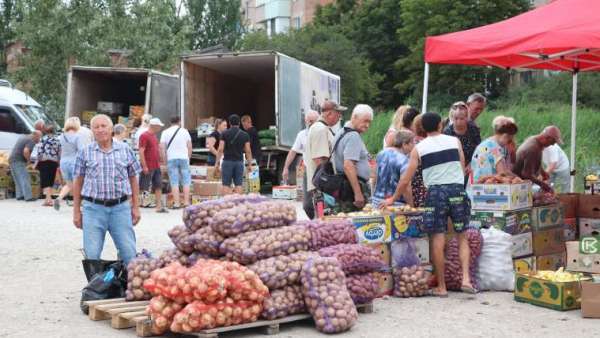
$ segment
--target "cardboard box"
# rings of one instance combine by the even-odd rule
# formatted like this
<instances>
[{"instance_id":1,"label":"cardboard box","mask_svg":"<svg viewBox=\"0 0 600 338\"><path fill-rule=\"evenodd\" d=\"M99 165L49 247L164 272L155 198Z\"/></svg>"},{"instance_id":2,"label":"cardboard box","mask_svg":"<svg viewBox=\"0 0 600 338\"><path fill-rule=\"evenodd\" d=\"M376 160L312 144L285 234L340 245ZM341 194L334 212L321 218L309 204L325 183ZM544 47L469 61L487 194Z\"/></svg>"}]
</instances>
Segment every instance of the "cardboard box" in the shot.
<instances>
[{"instance_id":1,"label":"cardboard box","mask_svg":"<svg viewBox=\"0 0 600 338\"><path fill-rule=\"evenodd\" d=\"M530 257L526 257L515 259L513 260L513 264L515 271L515 272L522 273L532 272L536 271L536 257L534 256L528 256Z\"/></svg>"},{"instance_id":2,"label":"cardboard box","mask_svg":"<svg viewBox=\"0 0 600 338\"><path fill-rule=\"evenodd\" d=\"M253 166L251 170L250 171L245 173L245 189L246 193L260 193L260 186L261 188L260 182L259 169L257 166Z\"/></svg>"},{"instance_id":3,"label":"cardboard box","mask_svg":"<svg viewBox=\"0 0 600 338\"><path fill-rule=\"evenodd\" d=\"M578 223L576 218L568 218L563 221L564 225L563 230L564 228L564 233L565 241L570 241L577 240L578 238Z\"/></svg>"},{"instance_id":4,"label":"cardboard box","mask_svg":"<svg viewBox=\"0 0 600 338\"><path fill-rule=\"evenodd\" d=\"M211 200L217 199L221 196L216 195L214 196L206 196L192 195L191 197L191 201L192 205L198 204L203 202Z\"/></svg>"},{"instance_id":5,"label":"cardboard box","mask_svg":"<svg viewBox=\"0 0 600 338\"><path fill-rule=\"evenodd\" d=\"M387 216L362 216L360 217L353 217L351 220L355 227L359 238L359 243L388 243L392 241L391 230L391 217Z\"/></svg>"},{"instance_id":6,"label":"cardboard box","mask_svg":"<svg viewBox=\"0 0 600 338\"><path fill-rule=\"evenodd\" d=\"M600 273L600 254L582 254L579 249L580 241L570 241L566 243L566 248L567 260L566 269L570 271L578 272L591 273Z\"/></svg>"},{"instance_id":7,"label":"cardboard box","mask_svg":"<svg viewBox=\"0 0 600 338\"><path fill-rule=\"evenodd\" d=\"M595 283L588 281L582 281L581 284L581 309L582 317L589 318L600 318L600 283Z\"/></svg>"},{"instance_id":8,"label":"cardboard box","mask_svg":"<svg viewBox=\"0 0 600 338\"><path fill-rule=\"evenodd\" d=\"M107 114L112 115L121 115L124 111L124 104L122 103L99 101L97 104L97 110L98 112Z\"/></svg>"},{"instance_id":9,"label":"cardboard box","mask_svg":"<svg viewBox=\"0 0 600 338\"><path fill-rule=\"evenodd\" d=\"M430 253L429 238L417 238L419 239L415 239L415 246L417 255L419 258L421 262L421 264L429 264L430 262Z\"/></svg>"},{"instance_id":10,"label":"cardboard box","mask_svg":"<svg viewBox=\"0 0 600 338\"><path fill-rule=\"evenodd\" d=\"M295 200L297 196L297 186L274 186L272 190L272 198L274 199Z\"/></svg>"},{"instance_id":11,"label":"cardboard box","mask_svg":"<svg viewBox=\"0 0 600 338\"><path fill-rule=\"evenodd\" d=\"M383 272L374 272L376 278L377 278L379 285L379 292L378 297L382 297L386 295L391 295L393 291L393 276L391 272L392 271L387 271Z\"/></svg>"},{"instance_id":12,"label":"cardboard box","mask_svg":"<svg viewBox=\"0 0 600 338\"><path fill-rule=\"evenodd\" d=\"M512 250L512 257L517 258L531 256L533 253L533 237L531 232L515 235L512 236L513 247Z\"/></svg>"},{"instance_id":13,"label":"cardboard box","mask_svg":"<svg viewBox=\"0 0 600 338\"><path fill-rule=\"evenodd\" d=\"M530 273L521 274L516 272L514 296L516 301L528 303L561 311L576 309L580 308L581 287L579 281L569 282L555 282L536 278Z\"/></svg>"},{"instance_id":14,"label":"cardboard box","mask_svg":"<svg viewBox=\"0 0 600 338\"><path fill-rule=\"evenodd\" d=\"M578 204L577 213L577 217L582 218L600 218L600 195L580 195Z\"/></svg>"},{"instance_id":15,"label":"cardboard box","mask_svg":"<svg viewBox=\"0 0 600 338\"><path fill-rule=\"evenodd\" d=\"M389 268L391 267L391 255L390 244L388 243L378 243L374 244L364 244L378 251L379 252L386 267Z\"/></svg>"},{"instance_id":16,"label":"cardboard box","mask_svg":"<svg viewBox=\"0 0 600 338\"><path fill-rule=\"evenodd\" d=\"M533 251L536 256L540 256L558 253L561 253L565 251L564 228L555 228L546 230L533 232Z\"/></svg>"},{"instance_id":17,"label":"cardboard box","mask_svg":"<svg viewBox=\"0 0 600 338\"><path fill-rule=\"evenodd\" d=\"M40 185L40 175L39 171L35 170L28 170L30 178L30 182L32 186L36 185Z\"/></svg>"},{"instance_id":18,"label":"cardboard box","mask_svg":"<svg viewBox=\"0 0 600 338\"><path fill-rule=\"evenodd\" d=\"M32 198L36 198L36 199L41 197L41 193L42 193L40 184L39 183L37 184L33 184L31 185L32 191Z\"/></svg>"},{"instance_id":19,"label":"cardboard box","mask_svg":"<svg viewBox=\"0 0 600 338\"><path fill-rule=\"evenodd\" d=\"M220 181L220 175L216 175L214 166L203 166L191 165L190 168L190 172L193 179L199 179L207 181Z\"/></svg>"},{"instance_id":20,"label":"cardboard box","mask_svg":"<svg viewBox=\"0 0 600 338\"><path fill-rule=\"evenodd\" d=\"M8 188L0 188L0 200L5 200L9 198Z\"/></svg>"},{"instance_id":21,"label":"cardboard box","mask_svg":"<svg viewBox=\"0 0 600 338\"><path fill-rule=\"evenodd\" d=\"M396 260L403 259L403 250L407 247L401 243L410 241L414 247L415 253L419 259L421 264L430 264L430 253L429 238L404 238L399 240L394 241L390 244L391 252L391 263L392 267L399 266L405 264L401 264Z\"/></svg>"},{"instance_id":22,"label":"cardboard box","mask_svg":"<svg viewBox=\"0 0 600 338\"><path fill-rule=\"evenodd\" d=\"M552 228L561 227L564 225L564 212L562 206L559 204L554 204L550 205L542 206L532 208L532 225L533 231L543 230Z\"/></svg>"},{"instance_id":23,"label":"cardboard box","mask_svg":"<svg viewBox=\"0 0 600 338\"><path fill-rule=\"evenodd\" d=\"M423 214L393 214L389 216L392 218L392 240L396 240L405 237L420 237L424 235L422 231L423 218Z\"/></svg>"},{"instance_id":24,"label":"cardboard box","mask_svg":"<svg viewBox=\"0 0 600 338\"><path fill-rule=\"evenodd\" d=\"M533 197L531 187L531 182L517 184L474 184L467 190L471 199L473 210L514 210L525 209L531 207L533 202Z\"/></svg>"},{"instance_id":25,"label":"cardboard box","mask_svg":"<svg viewBox=\"0 0 600 338\"><path fill-rule=\"evenodd\" d=\"M488 228L493 227L513 235L529 232L531 232L531 209L523 209L525 210L509 211L489 211L473 210L471 213L471 220L470 225L479 228Z\"/></svg>"},{"instance_id":26,"label":"cardboard box","mask_svg":"<svg viewBox=\"0 0 600 338\"><path fill-rule=\"evenodd\" d=\"M564 268L566 265L566 252L561 252L563 253L559 253L548 255L540 256L536 257L536 270L551 270L555 271L562 267Z\"/></svg>"},{"instance_id":27,"label":"cardboard box","mask_svg":"<svg viewBox=\"0 0 600 338\"><path fill-rule=\"evenodd\" d=\"M193 186L192 193L193 195L202 196L216 196L220 195L220 192L222 184L219 182L213 182L198 180L193 179L192 182Z\"/></svg>"},{"instance_id":28,"label":"cardboard box","mask_svg":"<svg viewBox=\"0 0 600 338\"><path fill-rule=\"evenodd\" d=\"M580 218L578 222L579 223L578 227L579 231L579 238L582 238L588 236L593 236L600 235L600 219L582 218Z\"/></svg>"},{"instance_id":29,"label":"cardboard box","mask_svg":"<svg viewBox=\"0 0 600 338\"><path fill-rule=\"evenodd\" d=\"M564 207L564 218L577 218L577 211L579 199L579 194L573 193L566 194L559 194L558 196L560 204Z\"/></svg>"}]
</instances>

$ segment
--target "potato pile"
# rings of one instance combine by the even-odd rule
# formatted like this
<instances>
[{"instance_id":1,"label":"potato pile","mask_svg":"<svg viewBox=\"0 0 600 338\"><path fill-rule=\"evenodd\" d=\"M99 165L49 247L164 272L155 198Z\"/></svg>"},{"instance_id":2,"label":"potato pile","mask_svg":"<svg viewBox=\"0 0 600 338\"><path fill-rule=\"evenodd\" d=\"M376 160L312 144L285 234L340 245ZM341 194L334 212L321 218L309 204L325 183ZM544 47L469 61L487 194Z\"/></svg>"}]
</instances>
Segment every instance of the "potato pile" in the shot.
<instances>
[{"instance_id":1,"label":"potato pile","mask_svg":"<svg viewBox=\"0 0 600 338\"><path fill-rule=\"evenodd\" d=\"M302 288L298 285L291 285L283 288L271 291L270 296L263 301L263 309L261 317L268 320L272 320L285 317L290 315L307 312L302 292Z\"/></svg>"},{"instance_id":2,"label":"potato pile","mask_svg":"<svg viewBox=\"0 0 600 338\"><path fill-rule=\"evenodd\" d=\"M215 257L219 257L220 253L219 248L224 239L221 235L216 232L210 227L204 227L199 229L193 234L189 238L189 242L193 247L195 251L203 254L208 255Z\"/></svg>"},{"instance_id":3,"label":"potato pile","mask_svg":"<svg viewBox=\"0 0 600 338\"><path fill-rule=\"evenodd\" d=\"M156 335L162 335L170 328L175 314L183 309L183 305L177 303L162 296L156 296L151 299L148 307L146 309L146 313L151 317L152 321L151 332Z\"/></svg>"},{"instance_id":4,"label":"potato pile","mask_svg":"<svg viewBox=\"0 0 600 338\"><path fill-rule=\"evenodd\" d=\"M225 271L225 276L227 283L227 295L235 301L244 300L261 303L269 296L269 290L256 273L250 269L242 266L235 262L228 262L218 262L219 266L223 267Z\"/></svg>"},{"instance_id":5,"label":"potato pile","mask_svg":"<svg viewBox=\"0 0 600 338\"><path fill-rule=\"evenodd\" d=\"M380 251L368 246L361 244L339 244L334 246L323 248L319 250L319 255L323 257L335 257L341 265L342 270L346 275L372 272L380 270L386 266Z\"/></svg>"},{"instance_id":6,"label":"potato pile","mask_svg":"<svg viewBox=\"0 0 600 338\"><path fill-rule=\"evenodd\" d=\"M485 175L480 177L477 182L479 184L519 184L525 182L521 178L512 174L504 173L500 174L490 175Z\"/></svg>"},{"instance_id":7,"label":"potato pile","mask_svg":"<svg viewBox=\"0 0 600 338\"><path fill-rule=\"evenodd\" d=\"M278 289L300 283L300 273L305 262L310 258L318 257L319 255L314 252L303 251L287 255L282 255L260 260L246 267L255 272L266 286L271 290Z\"/></svg>"},{"instance_id":8,"label":"potato pile","mask_svg":"<svg viewBox=\"0 0 600 338\"><path fill-rule=\"evenodd\" d=\"M192 236L192 232L188 230L185 226L180 225L174 227L168 231L168 235L176 247L178 249L184 253L191 254L194 250L194 246L190 238Z\"/></svg>"},{"instance_id":9,"label":"potato pile","mask_svg":"<svg viewBox=\"0 0 600 338\"><path fill-rule=\"evenodd\" d=\"M539 206L555 204L559 202L557 195L552 192L545 192L540 190L534 194L533 195L533 206Z\"/></svg>"},{"instance_id":10,"label":"potato pile","mask_svg":"<svg viewBox=\"0 0 600 338\"><path fill-rule=\"evenodd\" d=\"M230 297L213 304L207 304L200 301L196 301L185 306L185 308L176 314L170 328L172 332L187 333L196 332L202 330L239 324L253 322L257 320L262 310L262 304L248 301L234 301Z\"/></svg>"},{"instance_id":11,"label":"potato pile","mask_svg":"<svg viewBox=\"0 0 600 338\"><path fill-rule=\"evenodd\" d=\"M355 304L365 304L370 302L374 299L378 297L379 293L379 283L375 273L371 272L372 273L356 274L350 275L346 275L346 285L352 299Z\"/></svg>"},{"instance_id":12,"label":"potato pile","mask_svg":"<svg viewBox=\"0 0 600 338\"><path fill-rule=\"evenodd\" d=\"M151 299L151 294L143 288L144 281L149 278L152 272L160 267L160 261L157 259L151 258L149 254L144 250L141 254L129 262L127 269L127 280L126 301L138 301Z\"/></svg>"},{"instance_id":13,"label":"potato pile","mask_svg":"<svg viewBox=\"0 0 600 338\"><path fill-rule=\"evenodd\" d=\"M178 262L182 265L188 265L188 256L176 248L174 248L163 251L159 257L159 267L165 267L169 265L174 262Z\"/></svg>"},{"instance_id":14,"label":"potato pile","mask_svg":"<svg viewBox=\"0 0 600 338\"><path fill-rule=\"evenodd\" d=\"M393 295L397 297L418 297L427 295L429 292L429 280L431 273L425 270L423 266L413 265L415 266L408 267L394 268L393 272L394 286Z\"/></svg>"},{"instance_id":15,"label":"potato pile","mask_svg":"<svg viewBox=\"0 0 600 338\"><path fill-rule=\"evenodd\" d=\"M310 230L311 236L311 250L319 250L319 249L340 244L350 244L357 243L358 240L355 228L349 219L334 219L336 220L320 221L312 221L298 222L297 225L305 225Z\"/></svg>"},{"instance_id":16,"label":"potato pile","mask_svg":"<svg viewBox=\"0 0 600 338\"><path fill-rule=\"evenodd\" d=\"M286 226L292 224L296 219L296 209L294 205L290 203L280 202L262 202L260 203L242 203L232 208L224 209L215 214L210 223L213 230L225 237L231 237L249 231Z\"/></svg>"},{"instance_id":17,"label":"potato pile","mask_svg":"<svg viewBox=\"0 0 600 338\"><path fill-rule=\"evenodd\" d=\"M252 203L267 201L267 198L257 194L239 195L235 194L225 196L217 200L211 200L187 207L183 210L183 221L187 228L194 232L201 228L209 226L210 223L215 214L224 209L230 209L243 202Z\"/></svg>"},{"instance_id":18,"label":"potato pile","mask_svg":"<svg viewBox=\"0 0 600 338\"><path fill-rule=\"evenodd\" d=\"M295 252L309 250L311 235L308 229L304 226L293 225L291 226L259 230L243 233L235 237L228 238L221 244L220 251L228 259L243 264L251 264L259 260L280 255L291 254Z\"/></svg>"},{"instance_id":19,"label":"potato pile","mask_svg":"<svg viewBox=\"0 0 600 338\"><path fill-rule=\"evenodd\" d=\"M352 327L357 320L358 315L354 304L346 286L345 276L338 261L334 258L311 258L305 264L302 269L301 278L305 303L307 308L313 317L318 331L326 333L336 333L346 331Z\"/></svg>"},{"instance_id":20,"label":"potato pile","mask_svg":"<svg viewBox=\"0 0 600 338\"><path fill-rule=\"evenodd\" d=\"M462 285L462 270L459 257L458 241L456 237L448 241L446 248L445 281L448 290L460 290ZM478 229L468 229L466 232L470 249L470 268L469 266L471 280L473 287L478 288L478 283L475 271L477 264L478 257L480 256L483 243L483 238Z\"/></svg>"}]
</instances>

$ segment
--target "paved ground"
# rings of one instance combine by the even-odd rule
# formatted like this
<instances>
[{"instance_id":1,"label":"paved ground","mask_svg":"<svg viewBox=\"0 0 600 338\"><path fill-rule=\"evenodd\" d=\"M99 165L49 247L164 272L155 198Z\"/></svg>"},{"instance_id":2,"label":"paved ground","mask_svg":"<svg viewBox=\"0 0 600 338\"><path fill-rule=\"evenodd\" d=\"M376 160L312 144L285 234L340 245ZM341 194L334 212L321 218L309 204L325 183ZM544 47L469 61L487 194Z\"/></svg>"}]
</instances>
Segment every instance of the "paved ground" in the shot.
<instances>
[{"instance_id":1,"label":"paved ground","mask_svg":"<svg viewBox=\"0 0 600 338\"><path fill-rule=\"evenodd\" d=\"M118 331L110 328L108 322L92 322L79 311L80 291L85 281L80 262L81 232L73 227L71 220L71 208L67 207L57 213L51 208L41 207L39 202L30 203L11 201L0 201L0 303L3 309L0 319L0 337L136 337L132 330ZM600 320L583 320L578 310L563 313L515 302L510 293L485 293L472 297L457 293L451 293L448 299L425 298L404 300L392 298L376 301L374 314L361 315L358 323L351 331L340 336L349 338L368 337L398 337L403 336L426 337L593 337L598 335ZM181 212L162 215L144 209L141 223L137 226L138 249L145 248L158 252L171 246L165 231L180 221ZM284 325L278 337L292 338L321 336L314 329L310 321ZM229 334L224 337L248 337L261 336L260 332L251 330L241 333ZM115 258L115 250L111 241L107 240L104 259Z\"/></svg>"}]
</instances>

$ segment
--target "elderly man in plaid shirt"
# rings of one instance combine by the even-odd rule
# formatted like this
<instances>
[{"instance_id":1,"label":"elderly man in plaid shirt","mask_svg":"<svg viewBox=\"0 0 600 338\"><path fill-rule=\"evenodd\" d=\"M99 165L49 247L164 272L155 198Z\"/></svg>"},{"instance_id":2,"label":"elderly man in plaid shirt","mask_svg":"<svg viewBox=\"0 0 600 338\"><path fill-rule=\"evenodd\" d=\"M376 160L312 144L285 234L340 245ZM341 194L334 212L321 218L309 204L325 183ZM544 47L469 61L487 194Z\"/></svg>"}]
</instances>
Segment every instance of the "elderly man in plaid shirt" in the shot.
<instances>
[{"instance_id":1,"label":"elderly man in plaid shirt","mask_svg":"<svg viewBox=\"0 0 600 338\"><path fill-rule=\"evenodd\" d=\"M73 221L76 227L83 230L84 251L87 259L100 259L104 243L106 232L109 232L116 246L120 258L127 264L136 254L136 241L133 226L140 221L140 213L137 200L139 191L138 181L136 177L141 172L141 167L132 150L126 144L112 141L112 122L107 115L96 115L91 122L91 128L94 135L95 141L80 151L75 162L73 193L74 201Z\"/></svg>"}]
</instances>

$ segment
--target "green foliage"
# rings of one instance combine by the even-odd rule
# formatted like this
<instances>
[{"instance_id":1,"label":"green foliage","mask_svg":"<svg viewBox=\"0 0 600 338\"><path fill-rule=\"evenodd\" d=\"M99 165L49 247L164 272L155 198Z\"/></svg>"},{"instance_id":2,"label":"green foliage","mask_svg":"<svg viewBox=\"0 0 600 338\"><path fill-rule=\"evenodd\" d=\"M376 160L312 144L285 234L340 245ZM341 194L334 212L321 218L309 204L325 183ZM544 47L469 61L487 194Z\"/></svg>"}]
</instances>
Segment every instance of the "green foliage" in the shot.
<instances>
[{"instance_id":1,"label":"green foliage","mask_svg":"<svg viewBox=\"0 0 600 338\"><path fill-rule=\"evenodd\" d=\"M380 80L379 76L372 74L369 70L369 63L352 42L334 27L327 27L310 25L301 29L292 31L287 34L278 34L269 38L263 30L247 34L239 45L239 49L244 51L257 50L275 50L310 64L341 76L342 80L342 87L341 100L343 104L351 106L363 102L372 102L378 94L377 85Z\"/></svg>"},{"instance_id":2,"label":"green foliage","mask_svg":"<svg viewBox=\"0 0 600 338\"><path fill-rule=\"evenodd\" d=\"M221 44L229 48L233 47L241 36L243 32L241 22L240 0L187 0L187 8L189 13L192 29L192 48L196 49L200 49Z\"/></svg>"}]
</instances>

